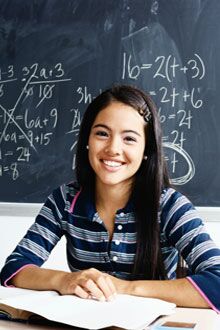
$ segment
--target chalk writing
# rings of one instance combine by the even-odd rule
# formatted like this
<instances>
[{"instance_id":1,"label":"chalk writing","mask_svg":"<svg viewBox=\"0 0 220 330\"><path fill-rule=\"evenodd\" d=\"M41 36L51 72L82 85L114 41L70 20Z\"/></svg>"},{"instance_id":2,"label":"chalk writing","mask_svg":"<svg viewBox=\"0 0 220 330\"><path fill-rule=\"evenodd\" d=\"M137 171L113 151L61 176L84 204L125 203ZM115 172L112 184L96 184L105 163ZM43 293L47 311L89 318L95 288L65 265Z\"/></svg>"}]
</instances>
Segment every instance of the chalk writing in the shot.
<instances>
[{"instance_id":1,"label":"chalk writing","mask_svg":"<svg viewBox=\"0 0 220 330\"><path fill-rule=\"evenodd\" d=\"M57 84L68 84L73 79L65 77L65 71L62 63L57 63L52 67L46 67L42 66L38 63L34 63L28 66L24 66L20 68L20 72L15 70L13 66L9 65L6 69L0 68L0 96L2 99L7 92L8 84L15 82L19 82L19 87L20 91L16 89L17 97L13 106L8 109L3 105L3 100L0 106L0 141L1 153L0 176L9 175L12 180L18 180L20 173L20 164L29 163L34 154L37 154L39 147L45 148L54 141L54 136L59 119L58 111L57 107L53 106L53 98L56 92L56 88ZM40 111L42 103L52 100L52 103L48 104L42 111Z\"/></svg>"},{"instance_id":2,"label":"chalk writing","mask_svg":"<svg viewBox=\"0 0 220 330\"><path fill-rule=\"evenodd\" d=\"M194 120L196 120L196 114L195 110L201 111L203 105L203 101L201 96L199 87L188 88L187 83L185 89L183 84L180 89L177 83L182 77L182 82L186 77L198 82L205 78L206 71L205 64L199 53L194 53L184 64L179 62L175 56L171 54L166 56L162 55L158 55L151 62L143 61L143 57L135 56L135 49L132 54L123 51L121 80L129 80L137 82L146 75L149 81L160 81L156 84L158 88L147 92L155 99L159 109L159 117L164 130L163 143L167 162L171 171L172 179L173 183L177 185L182 185L191 180L195 173L195 167L192 158L185 149L187 138L187 132L192 129ZM187 172L179 176L175 176L181 172L182 167Z\"/></svg>"},{"instance_id":3,"label":"chalk writing","mask_svg":"<svg viewBox=\"0 0 220 330\"><path fill-rule=\"evenodd\" d=\"M176 57L170 54L166 57L162 55L156 57L153 63L134 63L134 59L133 59L131 54L123 53L122 76L122 80L127 78L137 80L141 74L146 74L146 71L153 71L153 78L159 77L164 79L170 82L174 80L177 75L177 71L181 72L185 75L187 74L191 76L192 79L203 79L205 75L205 66L204 62L200 56L195 53L192 59L188 60L185 65L178 64Z\"/></svg>"},{"instance_id":4,"label":"chalk writing","mask_svg":"<svg viewBox=\"0 0 220 330\"><path fill-rule=\"evenodd\" d=\"M56 63L52 66L44 66L39 63L34 63L15 69L12 64L0 69L0 177L6 175L14 181L19 178L21 166L31 163L33 157L43 150L47 151L51 143L56 143L56 130L62 121L63 142L65 146L65 135L68 142L68 150L72 159L72 169L75 169L77 139L82 119L82 110L88 105L101 90L94 92L86 85L78 86L74 89L72 88L73 78L66 75L64 63ZM177 57L171 54L167 56L159 54L150 62L146 61L139 63L132 54L123 51L122 56L121 81L132 81L137 82L145 76L152 81L159 81L158 87L148 91L155 100L159 108L159 117L164 130L163 142L166 160L170 166L173 183L182 185L191 180L195 173L195 168L192 157L185 149L187 138L187 133L192 129L197 111L201 111L203 103L199 87L193 86L189 88L180 88L175 83L179 76L190 77L194 82L204 79L206 72L205 63L199 54L195 53L183 64L178 62ZM63 85L69 94L73 95L73 101L66 110L59 107L59 89ZM16 97L13 104L7 109L4 105L4 98L8 95L10 88L15 84ZM69 119L65 122L63 116L64 110ZM183 173L179 175L182 164L185 164Z\"/></svg>"}]
</instances>

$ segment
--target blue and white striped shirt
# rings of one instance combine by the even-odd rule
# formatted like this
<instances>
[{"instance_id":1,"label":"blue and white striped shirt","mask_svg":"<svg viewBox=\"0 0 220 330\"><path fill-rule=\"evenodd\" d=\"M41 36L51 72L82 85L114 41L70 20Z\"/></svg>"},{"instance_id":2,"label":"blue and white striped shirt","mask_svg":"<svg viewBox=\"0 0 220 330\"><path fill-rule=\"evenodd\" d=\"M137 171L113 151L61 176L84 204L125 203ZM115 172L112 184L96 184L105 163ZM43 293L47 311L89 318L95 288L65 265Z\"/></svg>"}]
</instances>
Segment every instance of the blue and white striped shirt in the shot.
<instances>
[{"instance_id":1,"label":"blue and white striped shirt","mask_svg":"<svg viewBox=\"0 0 220 330\"><path fill-rule=\"evenodd\" d=\"M129 201L125 208L116 212L113 236L111 242L103 222L96 210L92 195L88 189L77 190L72 183L58 188L49 196L34 223L12 253L7 259L1 273L1 281L4 286L20 270L30 264L40 266L47 260L51 251L64 234L67 241L67 258L70 271L76 271L93 267L123 279L134 279L132 272L136 250L136 224L132 201ZM162 192L160 203L160 211L158 215L158 220L160 224L160 237L163 259L168 279L175 279L178 259L178 254L182 255L189 269L188 279L206 300L213 309L220 311L220 297L219 293L220 287L220 251L212 241L194 207L187 198L172 188L168 188Z\"/></svg>"}]
</instances>

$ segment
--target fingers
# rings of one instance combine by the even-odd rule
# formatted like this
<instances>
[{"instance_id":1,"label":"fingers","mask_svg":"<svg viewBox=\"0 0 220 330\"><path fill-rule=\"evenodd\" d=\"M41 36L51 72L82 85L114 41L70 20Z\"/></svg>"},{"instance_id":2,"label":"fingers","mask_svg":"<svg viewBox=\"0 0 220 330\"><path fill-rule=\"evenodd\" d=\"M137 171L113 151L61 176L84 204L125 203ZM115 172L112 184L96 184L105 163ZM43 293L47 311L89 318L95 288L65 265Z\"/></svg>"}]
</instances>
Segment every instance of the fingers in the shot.
<instances>
[{"instance_id":1,"label":"fingers","mask_svg":"<svg viewBox=\"0 0 220 330\"><path fill-rule=\"evenodd\" d=\"M90 279L90 280L87 281L86 285L86 289L88 289L92 297L100 301L105 301L107 297L105 297L104 293L100 287L99 289L99 287L94 281Z\"/></svg>"},{"instance_id":2,"label":"fingers","mask_svg":"<svg viewBox=\"0 0 220 330\"><path fill-rule=\"evenodd\" d=\"M88 270L77 272L79 273L74 273L73 278L74 276L74 282L72 288L72 293L82 298L87 299L91 297L100 301L110 301L114 299L116 295L116 290L115 286L109 276L93 268Z\"/></svg>"},{"instance_id":3,"label":"fingers","mask_svg":"<svg viewBox=\"0 0 220 330\"><path fill-rule=\"evenodd\" d=\"M116 294L116 290L112 282L108 276L103 276L102 274L97 280L97 284L103 295L104 300L112 301L114 298Z\"/></svg>"},{"instance_id":4,"label":"fingers","mask_svg":"<svg viewBox=\"0 0 220 330\"><path fill-rule=\"evenodd\" d=\"M106 280L109 286L109 288L110 288L113 295L114 296L118 295L117 294L116 288L114 284L109 276L106 276Z\"/></svg>"},{"instance_id":5,"label":"fingers","mask_svg":"<svg viewBox=\"0 0 220 330\"><path fill-rule=\"evenodd\" d=\"M90 294L83 289L83 288L78 285L75 287L74 294L81 298L86 299L90 298Z\"/></svg>"}]
</instances>

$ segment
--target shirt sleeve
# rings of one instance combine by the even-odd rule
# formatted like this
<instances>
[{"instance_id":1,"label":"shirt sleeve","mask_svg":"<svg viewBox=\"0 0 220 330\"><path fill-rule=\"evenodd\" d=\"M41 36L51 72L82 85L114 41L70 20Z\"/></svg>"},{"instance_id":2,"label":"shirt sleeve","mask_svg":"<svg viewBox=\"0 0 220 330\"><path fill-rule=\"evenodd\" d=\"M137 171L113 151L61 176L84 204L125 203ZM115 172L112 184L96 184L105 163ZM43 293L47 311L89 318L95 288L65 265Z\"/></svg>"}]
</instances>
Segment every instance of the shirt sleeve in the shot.
<instances>
[{"instance_id":1,"label":"shirt sleeve","mask_svg":"<svg viewBox=\"0 0 220 330\"><path fill-rule=\"evenodd\" d=\"M220 313L220 297L219 293L220 289L220 250L213 241L207 231L203 222L199 216L197 211L192 204L186 197L172 189L170 189L166 195L162 211L161 217L163 224L163 230L170 244L176 248L186 262L189 272L187 278L208 303L216 312Z\"/></svg>"},{"instance_id":2,"label":"shirt sleeve","mask_svg":"<svg viewBox=\"0 0 220 330\"><path fill-rule=\"evenodd\" d=\"M66 213L66 199L65 186L62 186L55 190L47 199L40 211L33 224L11 254L7 258L4 266L1 271L1 284L8 287L10 279L22 269L31 265L40 266L47 260L52 250L63 235L62 225L62 221Z\"/></svg>"}]
</instances>

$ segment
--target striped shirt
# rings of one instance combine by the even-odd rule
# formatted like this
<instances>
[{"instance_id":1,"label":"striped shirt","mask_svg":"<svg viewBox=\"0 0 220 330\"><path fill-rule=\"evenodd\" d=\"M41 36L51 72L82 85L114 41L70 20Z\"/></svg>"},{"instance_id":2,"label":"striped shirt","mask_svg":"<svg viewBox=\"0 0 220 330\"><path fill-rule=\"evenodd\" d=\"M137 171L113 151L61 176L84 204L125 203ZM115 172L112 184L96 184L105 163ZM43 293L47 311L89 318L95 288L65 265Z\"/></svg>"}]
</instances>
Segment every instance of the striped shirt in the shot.
<instances>
[{"instance_id":1,"label":"striped shirt","mask_svg":"<svg viewBox=\"0 0 220 330\"><path fill-rule=\"evenodd\" d=\"M72 183L58 188L48 197L34 223L12 253L7 259L1 273L1 283L5 285L20 270L30 264L40 266L48 259L51 251L64 234L67 241L67 258L70 271L76 271L93 267L117 277L129 280L135 279L132 272L136 250L136 225L133 205L131 200L124 208L117 211L115 216L114 231L111 242L104 224L95 208L94 198L89 189L78 190ZM220 285L220 251L212 240L207 232L203 223L190 201L183 195L171 188L166 188L161 195L158 219L160 226L160 239L163 259L168 279L175 279L179 253L185 259L189 272L188 279L206 300L213 309L220 311L220 297L219 293Z\"/></svg>"}]
</instances>

